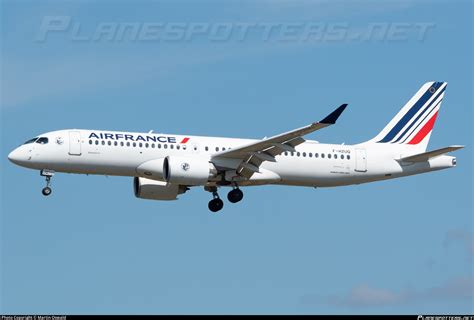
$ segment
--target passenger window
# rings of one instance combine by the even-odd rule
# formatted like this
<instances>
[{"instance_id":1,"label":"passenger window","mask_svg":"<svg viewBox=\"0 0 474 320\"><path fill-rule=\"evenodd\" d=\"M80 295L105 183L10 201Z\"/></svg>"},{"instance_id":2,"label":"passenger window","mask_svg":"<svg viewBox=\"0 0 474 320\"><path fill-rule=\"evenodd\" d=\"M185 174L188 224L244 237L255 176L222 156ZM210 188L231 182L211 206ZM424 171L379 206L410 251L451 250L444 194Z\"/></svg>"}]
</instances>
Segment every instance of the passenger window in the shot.
<instances>
[{"instance_id":1,"label":"passenger window","mask_svg":"<svg viewBox=\"0 0 474 320\"><path fill-rule=\"evenodd\" d=\"M180 150L180 146L178 144L176 147L177 150Z\"/></svg>"},{"instance_id":2,"label":"passenger window","mask_svg":"<svg viewBox=\"0 0 474 320\"><path fill-rule=\"evenodd\" d=\"M116 140L114 143L114 146L118 146L118 142Z\"/></svg>"},{"instance_id":3,"label":"passenger window","mask_svg":"<svg viewBox=\"0 0 474 320\"><path fill-rule=\"evenodd\" d=\"M103 139L101 142L102 145L105 145L105 141Z\"/></svg>"},{"instance_id":4,"label":"passenger window","mask_svg":"<svg viewBox=\"0 0 474 320\"><path fill-rule=\"evenodd\" d=\"M315 158L318 158L319 156L319 154L317 153L315 153Z\"/></svg>"},{"instance_id":5,"label":"passenger window","mask_svg":"<svg viewBox=\"0 0 474 320\"><path fill-rule=\"evenodd\" d=\"M127 142L127 147L130 147L130 142Z\"/></svg>"},{"instance_id":6,"label":"passenger window","mask_svg":"<svg viewBox=\"0 0 474 320\"><path fill-rule=\"evenodd\" d=\"M205 148L205 151L209 151L209 149L207 145Z\"/></svg>"},{"instance_id":7,"label":"passenger window","mask_svg":"<svg viewBox=\"0 0 474 320\"><path fill-rule=\"evenodd\" d=\"M350 160L350 155L347 155L347 160Z\"/></svg>"},{"instance_id":8,"label":"passenger window","mask_svg":"<svg viewBox=\"0 0 474 320\"><path fill-rule=\"evenodd\" d=\"M217 147L215 149L217 153L219 151L219 147Z\"/></svg>"},{"instance_id":9,"label":"passenger window","mask_svg":"<svg viewBox=\"0 0 474 320\"><path fill-rule=\"evenodd\" d=\"M168 148L168 145L166 144L164 144L163 148L166 149Z\"/></svg>"},{"instance_id":10,"label":"passenger window","mask_svg":"<svg viewBox=\"0 0 474 320\"><path fill-rule=\"evenodd\" d=\"M174 149L174 145L172 143L170 146L170 149Z\"/></svg>"},{"instance_id":11,"label":"passenger window","mask_svg":"<svg viewBox=\"0 0 474 320\"><path fill-rule=\"evenodd\" d=\"M330 154L328 154L328 158L331 159L332 155Z\"/></svg>"},{"instance_id":12,"label":"passenger window","mask_svg":"<svg viewBox=\"0 0 474 320\"><path fill-rule=\"evenodd\" d=\"M136 142L133 142L132 146L133 144L133 147L135 147L137 146Z\"/></svg>"},{"instance_id":13,"label":"passenger window","mask_svg":"<svg viewBox=\"0 0 474 320\"><path fill-rule=\"evenodd\" d=\"M338 158L337 154L335 154L334 157L336 160Z\"/></svg>"},{"instance_id":14,"label":"passenger window","mask_svg":"<svg viewBox=\"0 0 474 320\"><path fill-rule=\"evenodd\" d=\"M157 144L157 148L161 149L161 144Z\"/></svg>"},{"instance_id":15,"label":"passenger window","mask_svg":"<svg viewBox=\"0 0 474 320\"><path fill-rule=\"evenodd\" d=\"M155 144L153 142L151 145L151 148L155 148Z\"/></svg>"},{"instance_id":16,"label":"passenger window","mask_svg":"<svg viewBox=\"0 0 474 320\"><path fill-rule=\"evenodd\" d=\"M325 154L323 152L321 155L321 158L325 158Z\"/></svg>"},{"instance_id":17,"label":"passenger window","mask_svg":"<svg viewBox=\"0 0 474 320\"><path fill-rule=\"evenodd\" d=\"M297 152L297 155L299 158L301 154L299 153L301 152Z\"/></svg>"},{"instance_id":18,"label":"passenger window","mask_svg":"<svg viewBox=\"0 0 474 320\"><path fill-rule=\"evenodd\" d=\"M341 155L341 159L344 159L344 155Z\"/></svg>"},{"instance_id":19,"label":"passenger window","mask_svg":"<svg viewBox=\"0 0 474 320\"><path fill-rule=\"evenodd\" d=\"M147 148L149 148L150 144L149 146L149 143L146 143L145 146Z\"/></svg>"},{"instance_id":20,"label":"passenger window","mask_svg":"<svg viewBox=\"0 0 474 320\"><path fill-rule=\"evenodd\" d=\"M302 153L303 157L306 157L306 153L304 152Z\"/></svg>"},{"instance_id":21,"label":"passenger window","mask_svg":"<svg viewBox=\"0 0 474 320\"><path fill-rule=\"evenodd\" d=\"M288 152L284 152L284 155L287 156L288 156Z\"/></svg>"},{"instance_id":22,"label":"passenger window","mask_svg":"<svg viewBox=\"0 0 474 320\"><path fill-rule=\"evenodd\" d=\"M91 140L89 140L89 144L92 145L93 143L93 141Z\"/></svg>"},{"instance_id":23,"label":"passenger window","mask_svg":"<svg viewBox=\"0 0 474 320\"><path fill-rule=\"evenodd\" d=\"M47 144L48 142L48 138L44 137L41 137L37 139L36 142L36 143L41 144Z\"/></svg>"},{"instance_id":24,"label":"passenger window","mask_svg":"<svg viewBox=\"0 0 474 320\"><path fill-rule=\"evenodd\" d=\"M187 149L186 145L183 145L183 150L186 150Z\"/></svg>"},{"instance_id":25,"label":"passenger window","mask_svg":"<svg viewBox=\"0 0 474 320\"><path fill-rule=\"evenodd\" d=\"M227 149L224 147L221 149L224 151Z\"/></svg>"},{"instance_id":26,"label":"passenger window","mask_svg":"<svg viewBox=\"0 0 474 320\"><path fill-rule=\"evenodd\" d=\"M107 144L109 145L107 146L109 146L113 145L112 144L111 140L110 142L109 140Z\"/></svg>"},{"instance_id":27,"label":"passenger window","mask_svg":"<svg viewBox=\"0 0 474 320\"><path fill-rule=\"evenodd\" d=\"M310 151L309 156L311 159L313 155Z\"/></svg>"}]
</instances>

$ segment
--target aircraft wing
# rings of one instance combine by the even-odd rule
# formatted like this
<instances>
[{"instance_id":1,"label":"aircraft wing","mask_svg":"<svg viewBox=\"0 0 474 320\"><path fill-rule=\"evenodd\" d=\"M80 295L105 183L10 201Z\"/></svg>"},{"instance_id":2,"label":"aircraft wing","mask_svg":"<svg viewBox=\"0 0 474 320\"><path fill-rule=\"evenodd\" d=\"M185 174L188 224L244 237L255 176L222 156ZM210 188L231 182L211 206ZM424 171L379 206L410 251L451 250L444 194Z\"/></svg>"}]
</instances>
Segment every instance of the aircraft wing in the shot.
<instances>
[{"instance_id":1,"label":"aircraft wing","mask_svg":"<svg viewBox=\"0 0 474 320\"><path fill-rule=\"evenodd\" d=\"M286 151L291 152L295 151L294 147L304 142L303 136L336 123L336 121L348 105L343 104L322 120L303 127L249 144L222 152L214 154L212 158L224 158L241 159L240 164L236 170L239 175L249 179L255 172L259 172L260 165L265 161L275 162L275 156L280 154Z\"/></svg>"},{"instance_id":2,"label":"aircraft wing","mask_svg":"<svg viewBox=\"0 0 474 320\"><path fill-rule=\"evenodd\" d=\"M464 148L464 146L460 146L456 145L439 149L407 157L399 159L399 161L408 162L422 162L427 161L432 158L443 155L447 153L455 151Z\"/></svg>"}]
</instances>

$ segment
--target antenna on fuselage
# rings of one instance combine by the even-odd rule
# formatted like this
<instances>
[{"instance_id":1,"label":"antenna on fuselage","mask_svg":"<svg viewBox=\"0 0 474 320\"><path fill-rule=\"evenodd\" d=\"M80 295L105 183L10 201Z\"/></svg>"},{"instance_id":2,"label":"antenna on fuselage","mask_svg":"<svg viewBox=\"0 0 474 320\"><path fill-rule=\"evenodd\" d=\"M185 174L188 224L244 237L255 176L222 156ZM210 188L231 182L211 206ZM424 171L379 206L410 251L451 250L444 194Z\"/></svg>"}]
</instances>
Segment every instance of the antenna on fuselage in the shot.
<instances>
[{"instance_id":1,"label":"antenna on fuselage","mask_svg":"<svg viewBox=\"0 0 474 320\"><path fill-rule=\"evenodd\" d=\"M153 130L151 130L147 133L149 134L153 133Z\"/></svg>"}]
</instances>

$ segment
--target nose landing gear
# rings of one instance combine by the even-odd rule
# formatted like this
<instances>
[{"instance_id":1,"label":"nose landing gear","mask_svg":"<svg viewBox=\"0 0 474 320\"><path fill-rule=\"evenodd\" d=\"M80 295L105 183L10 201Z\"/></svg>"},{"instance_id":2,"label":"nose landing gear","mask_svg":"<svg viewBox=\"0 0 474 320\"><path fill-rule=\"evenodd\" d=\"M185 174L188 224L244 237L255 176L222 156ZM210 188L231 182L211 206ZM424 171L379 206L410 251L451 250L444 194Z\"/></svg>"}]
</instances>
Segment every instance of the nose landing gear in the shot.
<instances>
[{"instance_id":1,"label":"nose landing gear","mask_svg":"<svg viewBox=\"0 0 474 320\"><path fill-rule=\"evenodd\" d=\"M52 189L50 188L51 180L51 179L54 175L54 171L45 169L43 169L42 171L41 169L40 175L45 177L46 181L46 188L45 186L42 190L42 194L45 196L49 196L52 192Z\"/></svg>"},{"instance_id":2,"label":"nose landing gear","mask_svg":"<svg viewBox=\"0 0 474 320\"><path fill-rule=\"evenodd\" d=\"M52 193L52 189L50 187L46 187L42 189L42 193L44 196L48 196Z\"/></svg>"}]
</instances>

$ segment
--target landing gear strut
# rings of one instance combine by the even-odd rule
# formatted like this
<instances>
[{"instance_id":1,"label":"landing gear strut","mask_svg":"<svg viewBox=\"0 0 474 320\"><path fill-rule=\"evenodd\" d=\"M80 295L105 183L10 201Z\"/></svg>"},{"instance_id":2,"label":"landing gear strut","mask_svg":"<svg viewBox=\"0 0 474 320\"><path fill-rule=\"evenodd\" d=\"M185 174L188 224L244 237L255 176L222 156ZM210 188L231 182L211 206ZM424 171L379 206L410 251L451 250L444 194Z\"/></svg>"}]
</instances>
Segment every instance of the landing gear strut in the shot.
<instances>
[{"instance_id":1,"label":"landing gear strut","mask_svg":"<svg viewBox=\"0 0 474 320\"><path fill-rule=\"evenodd\" d=\"M220 198L217 191L217 187L211 187L207 189L207 191L212 192L213 198L209 203L208 206L209 210L213 212L216 212L221 211L224 205L223 201Z\"/></svg>"},{"instance_id":2,"label":"landing gear strut","mask_svg":"<svg viewBox=\"0 0 474 320\"><path fill-rule=\"evenodd\" d=\"M243 192L236 186L235 188L228 193L227 197L230 203L236 203L242 200L244 195L243 196Z\"/></svg>"},{"instance_id":3,"label":"landing gear strut","mask_svg":"<svg viewBox=\"0 0 474 320\"><path fill-rule=\"evenodd\" d=\"M54 171L50 170L43 169L42 171L41 169L40 175L45 177L46 181L46 188L45 186L42 190L42 194L45 196L49 196L52 192L52 189L50 188L51 180L51 179L54 175Z\"/></svg>"}]
</instances>

